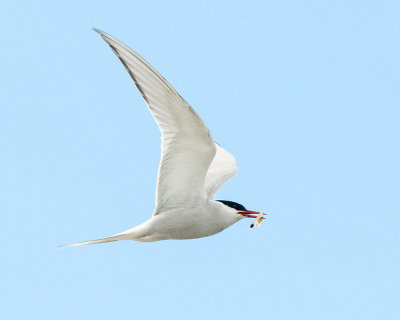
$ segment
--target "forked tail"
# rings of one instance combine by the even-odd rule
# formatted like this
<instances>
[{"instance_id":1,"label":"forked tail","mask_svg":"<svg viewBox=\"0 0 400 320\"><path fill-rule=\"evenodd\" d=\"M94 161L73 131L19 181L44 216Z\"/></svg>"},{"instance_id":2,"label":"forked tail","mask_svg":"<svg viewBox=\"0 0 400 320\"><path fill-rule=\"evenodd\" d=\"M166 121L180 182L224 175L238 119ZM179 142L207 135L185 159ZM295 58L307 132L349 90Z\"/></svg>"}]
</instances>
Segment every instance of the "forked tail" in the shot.
<instances>
[{"instance_id":1,"label":"forked tail","mask_svg":"<svg viewBox=\"0 0 400 320\"><path fill-rule=\"evenodd\" d=\"M147 236L149 229L149 225L148 221L140 225L109 237L99 239L80 242L65 245L60 247L73 246L81 246L91 244L103 243L116 241L121 240L125 240L148 241L155 241L153 240L149 240Z\"/></svg>"},{"instance_id":2,"label":"forked tail","mask_svg":"<svg viewBox=\"0 0 400 320\"><path fill-rule=\"evenodd\" d=\"M76 246L81 246L90 244L94 244L110 242L121 240L129 240L129 239L126 234L118 234L116 235L104 238L93 240L86 241L73 243L61 246L61 247Z\"/></svg>"}]
</instances>

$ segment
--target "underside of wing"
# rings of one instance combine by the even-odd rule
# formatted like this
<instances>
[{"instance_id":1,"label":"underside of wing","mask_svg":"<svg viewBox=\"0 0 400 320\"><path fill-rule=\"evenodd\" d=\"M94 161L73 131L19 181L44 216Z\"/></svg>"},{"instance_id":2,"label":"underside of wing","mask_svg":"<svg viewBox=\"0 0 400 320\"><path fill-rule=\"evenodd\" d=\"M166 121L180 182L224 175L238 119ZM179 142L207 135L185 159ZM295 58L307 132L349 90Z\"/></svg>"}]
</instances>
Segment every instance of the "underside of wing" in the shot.
<instances>
[{"instance_id":1,"label":"underside of wing","mask_svg":"<svg viewBox=\"0 0 400 320\"><path fill-rule=\"evenodd\" d=\"M204 183L206 174L215 153L215 145L206 126L200 117L159 73L134 51L118 40L102 31L95 29L110 46L125 67L143 97L160 129L162 137L161 148L162 152L157 185L155 214L162 208L178 205L182 203L193 203L207 197Z\"/></svg>"},{"instance_id":2,"label":"underside of wing","mask_svg":"<svg viewBox=\"0 0 400 320\"><path fill-rule=\"evenodd\" d=\"M206 176L205 183L206 192L208 199L213 200L218 189L229 180L235 176L238 171L235 159L230 153L221 147L217 144L215 144L216 148L216 153L214 158L209 168Z\"/></svg>"}]
</instances>

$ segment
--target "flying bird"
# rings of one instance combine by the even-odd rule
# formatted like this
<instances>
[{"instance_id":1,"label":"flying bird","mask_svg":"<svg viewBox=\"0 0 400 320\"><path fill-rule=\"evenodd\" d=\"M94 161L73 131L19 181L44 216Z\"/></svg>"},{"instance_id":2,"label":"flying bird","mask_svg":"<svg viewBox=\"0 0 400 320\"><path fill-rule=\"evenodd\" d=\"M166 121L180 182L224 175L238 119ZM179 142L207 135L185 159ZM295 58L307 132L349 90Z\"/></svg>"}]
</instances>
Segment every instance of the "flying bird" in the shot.
<instances>
[{"instance_id":1,"label":"flying bird","mask_svg":"<svg viewBox=\"0 0 400 320\"><path fill-rule=\"evenodd\" d=\"M155 69L133 50L115 38L100 30L94 29L108 44L122 63L133 80L155 120L161 132L161 158L158 173L155 208L151 218L138 226L106 238L69 244L73 246L101 243L122 240L132 240L144 242L150 242L171 239L190 239L210 236L218 233L244 218L260 218L260 212L247 210L243 205L232 201L222 200L214 200L217 190L226 182L237 174L237 167L235 159L230 153L214 142L208 129L200 117L194 110Z\"/></svg>"}]
</instances>

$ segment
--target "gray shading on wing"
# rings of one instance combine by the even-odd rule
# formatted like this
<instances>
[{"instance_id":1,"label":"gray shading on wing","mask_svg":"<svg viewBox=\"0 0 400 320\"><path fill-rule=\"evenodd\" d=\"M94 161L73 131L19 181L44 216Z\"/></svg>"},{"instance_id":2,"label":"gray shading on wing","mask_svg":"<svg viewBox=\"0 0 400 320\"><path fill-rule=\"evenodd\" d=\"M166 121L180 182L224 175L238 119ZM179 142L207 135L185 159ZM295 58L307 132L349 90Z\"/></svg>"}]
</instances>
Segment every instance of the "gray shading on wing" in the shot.
<instances>
[{"instance_id":1,"label":"gray shading on wing","mask_svg":"<svg viewBox=\"0 0 400 320\"><path fill-rule=\"evenodd\" d=\"M216 153L214 158L208 170L205 181L206 194L208 199L213 200L217 191L225 183L236 175L238 171L237 166L235 159L232 154L231 154L217 144L215 144L216 148Z\"/></svg>"},{"instance_id":2,"label":"gray shading on wing","mask_svg":"<svg viewBox=\"0 0 400 320\"><path fill-rule=\"evenodd\" d=\"M156 195L156 207L153 215L157 214L160 209L183 205L189 203L193 205L207 199L205 191L205 177L216 152L215 144L206 126L200 117L159 73L134 51L118 40L102 31L95 29L110 46L130 75L150 110L161 132L161 159L159 167Z\"/></svg>"}]
</instances>

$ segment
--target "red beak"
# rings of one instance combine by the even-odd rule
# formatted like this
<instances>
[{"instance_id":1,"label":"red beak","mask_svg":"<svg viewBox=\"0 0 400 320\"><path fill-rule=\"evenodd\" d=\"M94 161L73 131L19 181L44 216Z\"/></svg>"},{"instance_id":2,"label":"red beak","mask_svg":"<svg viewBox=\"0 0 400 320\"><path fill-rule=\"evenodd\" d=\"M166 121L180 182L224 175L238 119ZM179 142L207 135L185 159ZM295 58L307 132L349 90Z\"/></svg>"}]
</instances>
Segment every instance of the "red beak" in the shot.
<instances>
[{"instance_id":1,"label":"red beak","mask_svg":"<svg viewBox=\"0 0 400 320\"><path fill-rule=\"evenodd\" d=\"M238 211L237 214L239 214L247 218L257 218L257 216L260 212L253 211L247 210L249 211ZM261 219L265 219L264 217Z\"/></svg>"}]
</instances>

